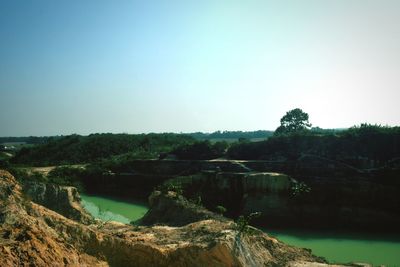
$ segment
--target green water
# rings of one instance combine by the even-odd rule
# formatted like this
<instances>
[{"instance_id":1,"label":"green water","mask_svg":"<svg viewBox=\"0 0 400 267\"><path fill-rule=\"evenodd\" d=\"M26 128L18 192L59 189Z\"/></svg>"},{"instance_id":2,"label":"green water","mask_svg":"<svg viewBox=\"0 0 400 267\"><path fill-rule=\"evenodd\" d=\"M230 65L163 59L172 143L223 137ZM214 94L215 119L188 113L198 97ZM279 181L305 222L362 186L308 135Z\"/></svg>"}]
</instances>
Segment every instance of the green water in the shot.
<instances>
[{"instance_id":1,"label":"green water","mask_svg":"<svg viewBox=\"0 0 400 267\"><path fill-rule=\"evenodd\" d=\"M144 203L136 202L127 202L122 200L114 199L108 197L96 196L80 194L82 199L82 204L85 209L96 218L106 221L110 220L124 223L128 224L132 221L135 221L141 218L147 212L148 208Z\"/></svg>"},{"instance_id":2,"label":"green water","mask_svg":"<svg viewBox=\"0 0 400 267\"><path fill-rule=\"evenodd\" d=\"M315 255L324 257L329 261L333 263L362 262L373 264L377 266L382 264L388 267L400 267L400 237L396 237L385 235L357 234L347 233L339 233L292 230L288 231L264 230L269 234L276 237L283 242L299 247L310 248ZM111 220L126 223L139 219L147 212L148 208L144 203L134 202L128 202L101 196L90 196L81 194L83 206L95 217L106 221Z\"/></svg>"},{"instance_id":3,"label":"green water","mask_svg":"<svg viewBox=\"0 0 400 267\"><path fill-rule=\"evenodd\" d=\"M317 232L315 231L283 231L265 230L269 235L273 236L286 243L294 246L308 248L312 249L313 254L324 257L330 262L335 263L361 262L373 264L375 266L384 265L387 267L400 267L400 238L387 235L360 234L348 233Z\"/></svg>"}]
</instances>

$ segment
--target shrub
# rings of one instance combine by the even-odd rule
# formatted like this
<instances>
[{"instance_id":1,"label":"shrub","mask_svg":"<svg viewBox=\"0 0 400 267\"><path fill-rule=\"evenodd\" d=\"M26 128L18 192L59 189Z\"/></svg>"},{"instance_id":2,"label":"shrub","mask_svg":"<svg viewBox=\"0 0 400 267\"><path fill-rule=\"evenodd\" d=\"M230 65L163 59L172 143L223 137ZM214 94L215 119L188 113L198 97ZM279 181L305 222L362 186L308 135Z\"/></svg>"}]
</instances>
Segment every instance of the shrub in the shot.
<instances>
[{"instance_id":1,"label":"shrub","mask_svg":"<svg viewBox=\"0 0 400 267\"><path fill-rule=\"evenodd\" d=\"M236 228L238 232L239 236L241 234L251 234L251 229L249 226L250 221L255 218L257 218L261 216L261 212L254 212L246 216L242 216L244 215L239 216L237 220L236 221Z\"/></svg>"},{"instance_id":2,"label":"shrub","mask_svg":"<svg viewBox=\"0 0 400 267\"><path fill-rule=\"evenodd\" d=\"M215 207L216 212L221 215L224 215L225 214L227 210L224 206L219 205Z\"/></svg>"}]
</instances>

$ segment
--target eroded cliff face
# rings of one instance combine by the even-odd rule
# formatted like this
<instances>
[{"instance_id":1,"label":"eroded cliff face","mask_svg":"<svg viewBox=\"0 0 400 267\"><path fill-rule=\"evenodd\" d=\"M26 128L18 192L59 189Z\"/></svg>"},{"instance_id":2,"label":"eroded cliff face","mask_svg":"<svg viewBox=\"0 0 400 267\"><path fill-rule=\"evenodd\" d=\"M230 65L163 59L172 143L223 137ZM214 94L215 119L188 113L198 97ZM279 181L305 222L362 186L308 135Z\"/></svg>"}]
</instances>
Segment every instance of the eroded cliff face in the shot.
<instances>
[{"instance_id":1,"label":"eroded cliff face","mask_svg":"<svg viewBox=\"0 0 400 267\"><path fill-rule=\"evenodd\" d=\"M203 171L196 174L185 176L180 176L166 181L166 183L182 184L185 193L189 197L199 195L206 207L213 209L217 205L221 205L228 209L227 215L234 218L240 215L255 212L262 212L262 216L253 222L264 227L286 227L360 229L369 230L384 229L388 231L398 231L398 225L400 221L400 199L397 193L400 187L399 180L372 175L343 177L339 175L335 175L323 177L315 176L301 176L296 180L285 174L270 172L239 172Z\"/></svg>"},{"instance_id":2,"label":"eroded cliff face","mask_svg":"<svg viewBox=\"0 0 400 267\"><path fill-rule=\"evenodd\" d=\"M38 204L42 205L68 218L86 224L91 224L94 220L90 215L80 204L80 197L76 188L69 186L61 186L53 184L49 184L36 182L26 182L23 186L23 193L34 202Z\"/></svg>"},{"instance_id":3,"label":"eroded cliff face","mask_svg":"<svg viewBox=\"0 0 400 267\"><path fill-rule=\"evenodd\" d=\"M195 175L177 177L166 181L166 183L179 184L183 186L185 194L189 196L201 195L203 203L208 207L213 208L217 205L221 205L228 209L228 215L233 217L254 212L262 212L260 220L269 222L275 218L281 219L287 217L292 216L289 203L292 192L292 187L298 182L289 176L284 174L267 172L252 172L238 173L210 171L206 171Z\"/></svg>"},{"instance_id":4,"label":"eroded cliff face","mask_svg":"<svg viewBox=\"0 0 400 267\"><path fill-rule=\"evenodd\" d=\"M0 170L0 266L62 266L66 265L75 266L107 266L105 262L97 259L78 249L67 240L72 236L65 231L61 231L60 227L68 227L72 230L79 231L83 230L81 225L39 205L31 201L23 194L20 186L12 176L7 172Z\"/></svg>"},{"instance_id":5,"label":"eroded cliff face","mask_svg":"<svg viewBox=\"0 0 400 267\"><path fill-rule=\"evenodd\" d=\"M160 211L160 205L178 200L181 204L173 205L171 212L172 216L178 216L178 209L185 213L186 202L173 193L152 195L153 211L146 216L152 217L151 226L138 226L126 225L113 222L98 222L88 225L69 219L53 211L31 201L24 194L20 186L12 176L7 172L0 170L0 266L186 266L305 266L312 263L321 263L317 266L326 266L322 259L312 255L310 251L289 246L257 230L250 234L239 233L235 223L226 219L222 220L210 213L201 211L196 216L194 211L188 213L186 224L180 227L175 227L167 225L157 225L155 214Z\"/></svg>"}]
</instances>

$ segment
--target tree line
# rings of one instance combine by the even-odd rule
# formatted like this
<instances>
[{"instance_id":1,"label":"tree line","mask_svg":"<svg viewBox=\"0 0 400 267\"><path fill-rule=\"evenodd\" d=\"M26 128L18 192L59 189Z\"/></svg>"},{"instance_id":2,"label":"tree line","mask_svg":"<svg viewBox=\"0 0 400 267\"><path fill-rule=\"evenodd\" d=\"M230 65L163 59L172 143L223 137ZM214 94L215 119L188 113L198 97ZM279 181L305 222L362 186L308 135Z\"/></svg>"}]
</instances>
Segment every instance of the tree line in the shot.
<instances>
[{"instance_id":1,"label":"tree line","mask_svg":"<svg viewBox=\"0 0 400 267\"><path fill-rule=\"evenodd\" d=\"M323 129L316 127L312 128L308 114L300 109L294 109L286 113L281 119L281 123L272 136L263 141L251 142L242 131L226 132L216 132L212 134L203 134L209 137L239 137L235 143L228 143L224 141L214 142L200 139L200 133L196 136L191 135L167 133L161 134L94 134L87 136L74 135L51 138L47 139L45 143L23 148L10 160L12 164L38 165L42 166L53 165L92 163L97 161L106 160L119 164L134 159L162 159L172 154L176 159L197 160L205 160L223 157L230 159L259 160L291 160L296 159L305 154L309 154L350 163L355 160L371 160L381 165L400 158L400 127L391 127L378 125L364 124L347 129ZM253 137L266 134L266 131L257 131L248 133L247 137Z\"/></svg>"},{"instance_id":2,"label":"tree line","mask_svg":"<svg viewBox=\"0 0 400 267\"><path fill-rule=\"evenodd\" d=\"M160 152L166 151L170 151L180 145L193 142L196 140L190 136L170 133L158 134L140 134L136 135L128 134L108 134L93 134L88 136L72 135L50 140L46 143L30 147L24 147L16 153L15 157L11 158L11 163L16 164L39 165L43 166L52 165L73 164L94 162L94 161L119 155L134 158L156 158Z\"/></svg>"}]
</instances>

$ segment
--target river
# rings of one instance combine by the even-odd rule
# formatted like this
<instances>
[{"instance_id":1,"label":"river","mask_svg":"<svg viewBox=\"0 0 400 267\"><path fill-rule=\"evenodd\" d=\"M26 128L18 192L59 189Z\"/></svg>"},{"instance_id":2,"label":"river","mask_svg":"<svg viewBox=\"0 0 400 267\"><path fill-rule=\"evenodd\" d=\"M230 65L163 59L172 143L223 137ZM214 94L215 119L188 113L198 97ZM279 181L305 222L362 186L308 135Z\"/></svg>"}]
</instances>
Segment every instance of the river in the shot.
<instances>
[{"instance_id":1,"label":"river","mask_svg":"<svg viewBox=\"0 0 400 267\"><path fill-rule=\"evenodd\" d=\"M374 235L366 233L359 234L340 232L326 232L291 230L279 230L266 229L265 231L269 234L288 244L299 247L310 248L315 255L324 257L329 261L333 263L364 262L376 265L384 265L388 267L400 267L400 237L396 237L385 235ZM125 200L118 199L100 196L92 196L81 194L83 206L95 217L105 221L112 220L127 223L140 219L146 213L148 209L145 203L137 202L129 202Z\"/></svg>"}]
</instances>

